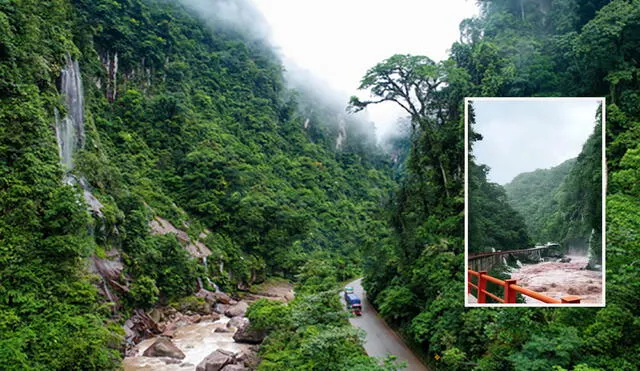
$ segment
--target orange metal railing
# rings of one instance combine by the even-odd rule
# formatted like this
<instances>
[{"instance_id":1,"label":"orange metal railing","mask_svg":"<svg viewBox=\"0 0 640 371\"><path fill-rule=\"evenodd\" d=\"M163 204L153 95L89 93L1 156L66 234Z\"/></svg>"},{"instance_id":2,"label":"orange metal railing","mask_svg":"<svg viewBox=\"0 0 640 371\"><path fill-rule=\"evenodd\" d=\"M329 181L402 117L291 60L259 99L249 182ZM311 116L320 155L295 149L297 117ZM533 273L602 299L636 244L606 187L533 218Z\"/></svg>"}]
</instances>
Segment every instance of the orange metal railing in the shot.
<instances>
[{"instance_id":1,"label":"orange metal railing","mask_svg":"<svg viewBox=\"0 0 640 371\"><path fill-rule=\"evenodd\" d=\"M543 302L551 304L563 304L580 303L581 298L579 296L571 295L564 296L558 300L522 287L515 284L517 280L513 279L501 280L488 275L486 271L479 272L469 269L468 272L468 294L472 294L472 288L475 288L477 301L479 304L487 303L487 296L488 296L500 303L511 304L516 304L517 292ZM486 290L487 282L491 282L504 287L503 299ZM472 277L476 277L476 283L472 283Z\"/></svg>"}]
</instances>

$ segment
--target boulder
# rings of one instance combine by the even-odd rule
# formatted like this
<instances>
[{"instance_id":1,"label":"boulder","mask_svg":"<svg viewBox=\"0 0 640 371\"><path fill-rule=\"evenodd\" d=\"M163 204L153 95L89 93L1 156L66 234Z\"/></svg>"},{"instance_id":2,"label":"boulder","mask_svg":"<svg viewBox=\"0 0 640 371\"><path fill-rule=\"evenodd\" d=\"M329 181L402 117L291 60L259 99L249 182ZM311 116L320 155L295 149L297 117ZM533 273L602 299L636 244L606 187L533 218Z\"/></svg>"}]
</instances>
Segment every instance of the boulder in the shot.
<instances>
[{"instance_id":1,"label":"boulder","mask_svg":"<svg viewBox=\"0 0 640 371\"><path fill-rule=\"evenodd\" d=\"M229 364L224 367L221 371L249 371L249 368L247 368L244 366L240 364Z\"/></svg>"},{"instance_id":2,"label":"boulder","mask_svg":"<svg viewBox=\"0 0 640 371\"><path fill-rule=\"evenodd\" d=\"M154 308L148 313L149 317L153 319L156 323L160 323L164 321L164 312L156 308Z\"/></svg>"},{"instance_id":3,"label":"boulder","mask_svg":"<svg viewBox=\"0 0 640 371\"><path fill-rule=\"evenodd\" d=\"M177 326L175 322L169 322L165 327L164 331L162 332L162 336L168 337L172 339L175 334L175 330L176 331L178 326Z\"/></svg>"},{"instance_id":4,"label":"boulder","mask_svg":"<svg viewBox=\"0 0 640 371\"><path fill-rule=\"evenodd\" d=\"M559 262L564 263L569 263L571 260L571 258L567 257L565 257L559 260L561 261Z\"/></svg>"},{"instance_id":5,"label":"boulder","mask_svg":"<svg viewBox=\"0 0 640 371\"><path fill-rule=\"evenodd\" d=\"M165 357L181 359L185 358L185 354L178 348L167 338L162 337L157 340L148 348L144 351L143 356L152 357Z\"/></svg>"},{"instance_id":6,"label":"boulder","mask_svg":"<svg viewBox=\"0 0 640 371\"><path fill-rule=\"evenodd\" d=\"M236 359L239 364L242 363L247 367L251 369L255 369L260 361L260 359L258 356L257 352L251 349L247 349L239 353L236 357Z\"/></svg>"},{"instance_id":7,"label":"boulder","mask_svg":"<svg viewBox=\"0 0 640 371\"><path fill-rule=\"evenodd\" d=\"M227 309L224 313L226 316L231 317L240 316L244 316L248 308L248 304L243 301L241 301Z\"/></svg>"},{"instance_id":8,"label":"boulder","mask_svg":"<svg viewBox=\"0 0 640 371\"><path fill-rule=\"evenodd\" d=\"M216 303L217 298L216 295L218 294L205 289L201 289L194 295L197 297L204 298L206 302L207 302L212 305Z\"/></svg>"},{"instance_id":9,"label":"boulder","mask_svg":"<svg viewBox=\"0 0 640 371\"><path fill-rule=\"evenodd\" d=\"M266 331L251 329L249 325L239 327L233 337L234 341L238 343L259 344L263 341L266 335Z\"/></svg>"},{"instance_id":10,"label":"boulder","mask_svg":"<svg viewBox=\"0 0 640 371\"><path fill-rule=\"evenodd\" d=\"M157 335L161 333L161 330L158 324L146 313L140 309L136 309L133 316L126 321L124 327L126 342L130 344L137 344L143 339Z\"/></svg>"},{"instance_id":11,"label":"boulder","mask_svg":"<svg viewBox=\"0 0 640 371\"><path fill-rule=\"evenodd\" d=\"M223 304L229 304L232 299L226 294L222 292L218 292L216 293L212 293L216 301Z\"/></svg>"},{"instance_id":12,"label":"boulder","mask_svg":"<svg viewBox=\"0 0 640 371\"><path fill-rule=\"evenodd\" d=\"M217 303L213 309L213 310L215 313L224 314L226 310L230 308L230 306L229 305Z\"/></svg>"},{"instance_id":13,"label":"boulder","mask_svg":"<svg viewBox=\"0 0 640 371\"><path fill-rule=\"evenodd\" d=\"M228 328L232 327L239 328L247 326L249 322L248 318L240 316L235 316L237 317L232 317L230 321L227 323L226 327Z\"/></svg>"},{"instance_id":14,"label":"boulder","mask_svg":"<svg viewBox=\"0 0 640 371\"><path fill-rule=\"evenodd\" d=\"M230 357L229 352L218 349L210 354L201 361L196 367L196 371L218 371L228 364L233 363L234 359L232 352Z\"/></svg>"},{"instance_id":15,"label":"boulder","mask_svg":"<svg viewBox=\"0 0 640 371\"><path fill-rule=\"evenodd\" d=\"M212 313L210 314L201 316L201 321L209 321L214 322L220 319L221 318L220 314L216 313Z\"/></svg>"}]
</instances>

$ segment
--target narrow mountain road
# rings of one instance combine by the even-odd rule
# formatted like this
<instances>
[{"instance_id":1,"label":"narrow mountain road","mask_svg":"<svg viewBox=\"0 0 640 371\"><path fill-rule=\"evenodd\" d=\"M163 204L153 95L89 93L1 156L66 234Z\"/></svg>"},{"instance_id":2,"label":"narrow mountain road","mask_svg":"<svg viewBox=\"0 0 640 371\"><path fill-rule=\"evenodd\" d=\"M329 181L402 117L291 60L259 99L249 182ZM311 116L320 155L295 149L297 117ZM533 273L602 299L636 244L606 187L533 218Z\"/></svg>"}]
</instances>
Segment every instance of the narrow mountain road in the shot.
<instances>
[{"instance_id":1,"label":"narrow mountain road","mask_svg":"<svg viewBox=\"0 0 640 371\"><path fill-rule=\"evenodd\" d=\"M351 324L366 331L366 337L364 347L369 356L380 357L385 357L390 354L396 355L400 361L407 361L408 366L405 370L414 371L428 371L428 369L412 352L400 337L380 317L376 311L366 298L364 290L361 285L361 278L346 285L354 288L354 292L361 298L363 307L362 316L348 319Z\"/></svg>"}]
</instances>

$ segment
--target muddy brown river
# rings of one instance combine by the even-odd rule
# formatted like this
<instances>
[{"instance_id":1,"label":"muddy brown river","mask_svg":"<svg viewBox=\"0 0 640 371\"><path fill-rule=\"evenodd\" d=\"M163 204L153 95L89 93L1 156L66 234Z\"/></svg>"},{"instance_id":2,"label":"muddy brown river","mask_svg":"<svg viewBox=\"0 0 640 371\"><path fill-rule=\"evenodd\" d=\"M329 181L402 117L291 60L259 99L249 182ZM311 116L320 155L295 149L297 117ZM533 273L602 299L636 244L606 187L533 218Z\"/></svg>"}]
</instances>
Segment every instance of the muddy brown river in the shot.
<instances>
[{"instance_id":1,"label":"muddy brown river","mask_svg":"<svg viewBox=\"0 0 640 371\"><path fill-rule=\"evenodd\" d=\"M602 272L583 269L587 264L588 260L587 256L569 255L571 259L570 263L550 262L544 262L530 265L526 264L519 268L515 269L511 272L511 277L517 280L516 284L529 289L557 299L563 296L570 295L576 295L581 297L581 304L602 304ZM535 299L524 296L527 303L543 303Z\"/></svg>"}]
</instances>

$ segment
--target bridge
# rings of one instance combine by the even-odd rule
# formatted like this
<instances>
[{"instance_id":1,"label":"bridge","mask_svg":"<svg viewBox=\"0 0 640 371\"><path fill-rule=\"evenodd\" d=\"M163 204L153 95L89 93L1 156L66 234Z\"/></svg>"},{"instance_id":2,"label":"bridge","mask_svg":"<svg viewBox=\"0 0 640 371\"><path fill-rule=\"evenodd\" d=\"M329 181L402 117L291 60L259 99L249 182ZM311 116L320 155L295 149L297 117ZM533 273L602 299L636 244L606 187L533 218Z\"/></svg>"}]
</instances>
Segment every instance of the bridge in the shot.
<instances>
[{"instance_id":1,"label":"bridge","mask_svg":"<svg viewBox=\"0 0 640 371\"><path fill-rule=\"evenodd\" d=\"M535 248L502 251L478 253L476 254L469 254L468 259L469 265L469 269L476 271L489 271L502 264L506 264L506 258L510 255L518 256L532 260L540 261L542 258L547 257L555 256L557 257L562 255L560 245L555 243L548 243L545 245L533 247Z\"/></svg>"},{"instance_id":2,"label":"bridge","mask_svg":"<svg viewBox=\"0 0 640 371\"><path fill-rule=\"evenodd\" d=\"M516 304L516 298L518 293L548 304L580 304L581 300L580 296L570 295L563 296L559 299L553 298L517 285L515 279L511 279L501 280L494 277L490 276L484 271L479 272L469 269L467 273L468 277L467 294L472 296L475 288L475 302L479 304L483 304L487 303L487 297L489 297L498 303L507 304ZM490 282L502 287L504 291L503 297L501 298L487 290L487 283ZM474 277L476 278L474 283Z\"/></svg>"}]
</instances>

